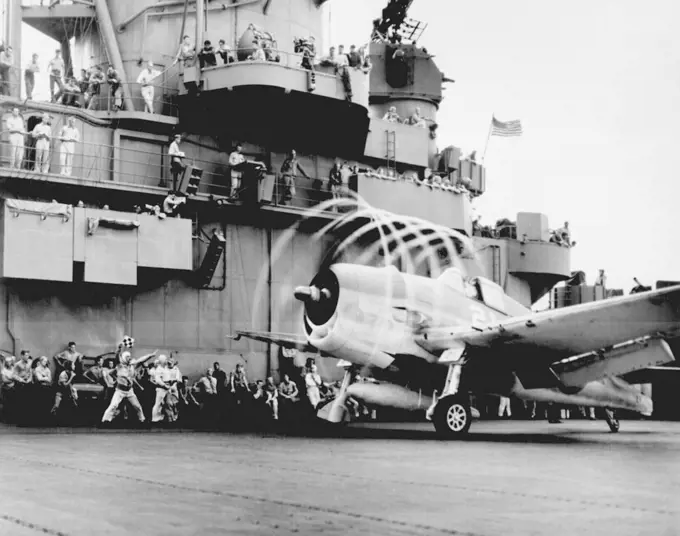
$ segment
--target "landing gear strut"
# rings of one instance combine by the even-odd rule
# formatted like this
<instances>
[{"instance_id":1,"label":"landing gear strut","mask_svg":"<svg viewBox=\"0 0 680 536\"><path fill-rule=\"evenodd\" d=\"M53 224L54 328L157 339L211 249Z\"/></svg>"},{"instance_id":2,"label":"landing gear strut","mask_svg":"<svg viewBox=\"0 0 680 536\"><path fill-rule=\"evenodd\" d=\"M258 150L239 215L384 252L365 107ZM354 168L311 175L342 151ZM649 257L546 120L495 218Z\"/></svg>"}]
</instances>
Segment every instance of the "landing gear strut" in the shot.
<instances>
[{"instance_id":1,"label":"landing gear strut","mask_svg":"<svg viewBox=\"0 0 680 536\"><path fill-rule=\"evenodd\" d=\"M620 426L620 422L616 416L614 411L608 408L605 408L605 419L612 433L618 433Z\"/></svg>"},{"instance_id":2,"label":"landing gear strut","mask_svg":"<svg viewBox=\"0 0 680 536\"><path fill-rule=\"evenodd\" d=\"M440 399L437 395L437 391L433 395L433 402L426 414L426 418L432 421L438 434L445 438L457 438L467 433L470 427L472 419L469 396L459 393L460 380L464 359L459 355L458 359L452 359L449 368L444 388ZM445 358L446 351L441 357Z\"/></svg>"}]
</instances>

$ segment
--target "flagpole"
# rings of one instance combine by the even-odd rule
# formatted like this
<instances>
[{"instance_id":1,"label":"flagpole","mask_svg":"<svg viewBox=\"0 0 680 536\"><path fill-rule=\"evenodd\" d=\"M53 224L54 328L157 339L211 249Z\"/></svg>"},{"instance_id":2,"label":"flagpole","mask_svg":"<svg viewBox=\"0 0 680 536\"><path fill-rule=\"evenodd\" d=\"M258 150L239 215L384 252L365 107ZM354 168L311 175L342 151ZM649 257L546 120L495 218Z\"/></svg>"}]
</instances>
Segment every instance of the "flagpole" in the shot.
<instances>
[{"instance_id":1,"label":"flagpole","mask_svg":"<svg viewBox=\"0 0 680 536\"><path fill-rule=\"evenodd\" d=\"M484 152L482 156L482 160L481 163L484 164L487 151L491 136L493 125L493 118L495 117L495 113L493 114L492 115L492 121L490 122L489 129L485 146Z\"/></svg>"}]
</instances>

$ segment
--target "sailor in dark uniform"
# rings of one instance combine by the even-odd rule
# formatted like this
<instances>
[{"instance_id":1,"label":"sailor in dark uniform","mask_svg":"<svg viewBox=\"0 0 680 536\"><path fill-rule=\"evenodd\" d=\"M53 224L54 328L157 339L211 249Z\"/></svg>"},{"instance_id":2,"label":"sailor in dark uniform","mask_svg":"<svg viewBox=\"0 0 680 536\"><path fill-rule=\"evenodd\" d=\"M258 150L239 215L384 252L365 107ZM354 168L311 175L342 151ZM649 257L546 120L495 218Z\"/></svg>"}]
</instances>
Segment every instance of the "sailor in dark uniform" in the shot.
<instances>
[{"instance_id":1,"label":"sailor in dark uniform","mask_svg":"<svg viewBox=\"0 0 680 536\"><path fill-rule=\"evenodd\" d=\"M289 155L284 161L281 168L282 177L283 175L284 189L283 196L281 200L281 204L284 205L291 201L296 194L295 179L296 179L297 171L299 170L305 178L310 179L310 178L298 162L295 150L291 150Z\"/></svg>"}]
</instances>

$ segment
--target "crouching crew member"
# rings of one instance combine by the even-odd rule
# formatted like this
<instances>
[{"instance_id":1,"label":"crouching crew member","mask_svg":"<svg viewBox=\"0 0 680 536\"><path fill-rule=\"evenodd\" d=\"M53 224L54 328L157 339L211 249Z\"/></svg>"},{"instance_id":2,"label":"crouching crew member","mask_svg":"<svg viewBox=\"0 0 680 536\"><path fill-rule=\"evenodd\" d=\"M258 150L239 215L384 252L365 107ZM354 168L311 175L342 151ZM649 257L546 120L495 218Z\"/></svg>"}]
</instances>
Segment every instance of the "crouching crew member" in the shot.
<instances>
[{"instance_id":1,"label":"crouching crew member","mask_svg":"<svg viewBox=\"0 0 680 536\"><path fill-rule=\"evenodd\" d=\"M51 413L55 417L60 407L62 400L65 399L75 407L77 407L78 395L72 382L75 377L75 373L73 371L73 364L69 361L64 361L64 368L59 375L57 385L57 389Z\"/></svg>"}]
</instances>

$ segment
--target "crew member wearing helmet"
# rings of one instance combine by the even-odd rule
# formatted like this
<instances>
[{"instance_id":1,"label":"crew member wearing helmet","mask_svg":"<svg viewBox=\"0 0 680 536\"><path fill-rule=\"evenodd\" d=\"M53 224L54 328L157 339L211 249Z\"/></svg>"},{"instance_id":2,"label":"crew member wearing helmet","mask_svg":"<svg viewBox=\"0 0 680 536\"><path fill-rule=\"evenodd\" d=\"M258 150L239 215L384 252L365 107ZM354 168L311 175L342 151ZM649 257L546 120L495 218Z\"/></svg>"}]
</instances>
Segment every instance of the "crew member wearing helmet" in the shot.
<instances>
[{"instance_id":1,"label":"crew member wearing helmet","mask_svg":"<svg viewBox=\"0 0 680 536\"><path fill-rule=\"evenodd\" d=\"M142 407L133 389L133 383L135 376L137 365L143 363L157 354L159 350L136 359L132 359L130 353L126 348L120 352L119 363L116 369L116 386L114 394L110 404L102 418L102 422L111 422L116 414L119 405L125 398L130 403L137 413L138 420L144 423L145 419ZM128 344L121 344L120 348L128 347Z\"/></svg>"}]
</instances>

